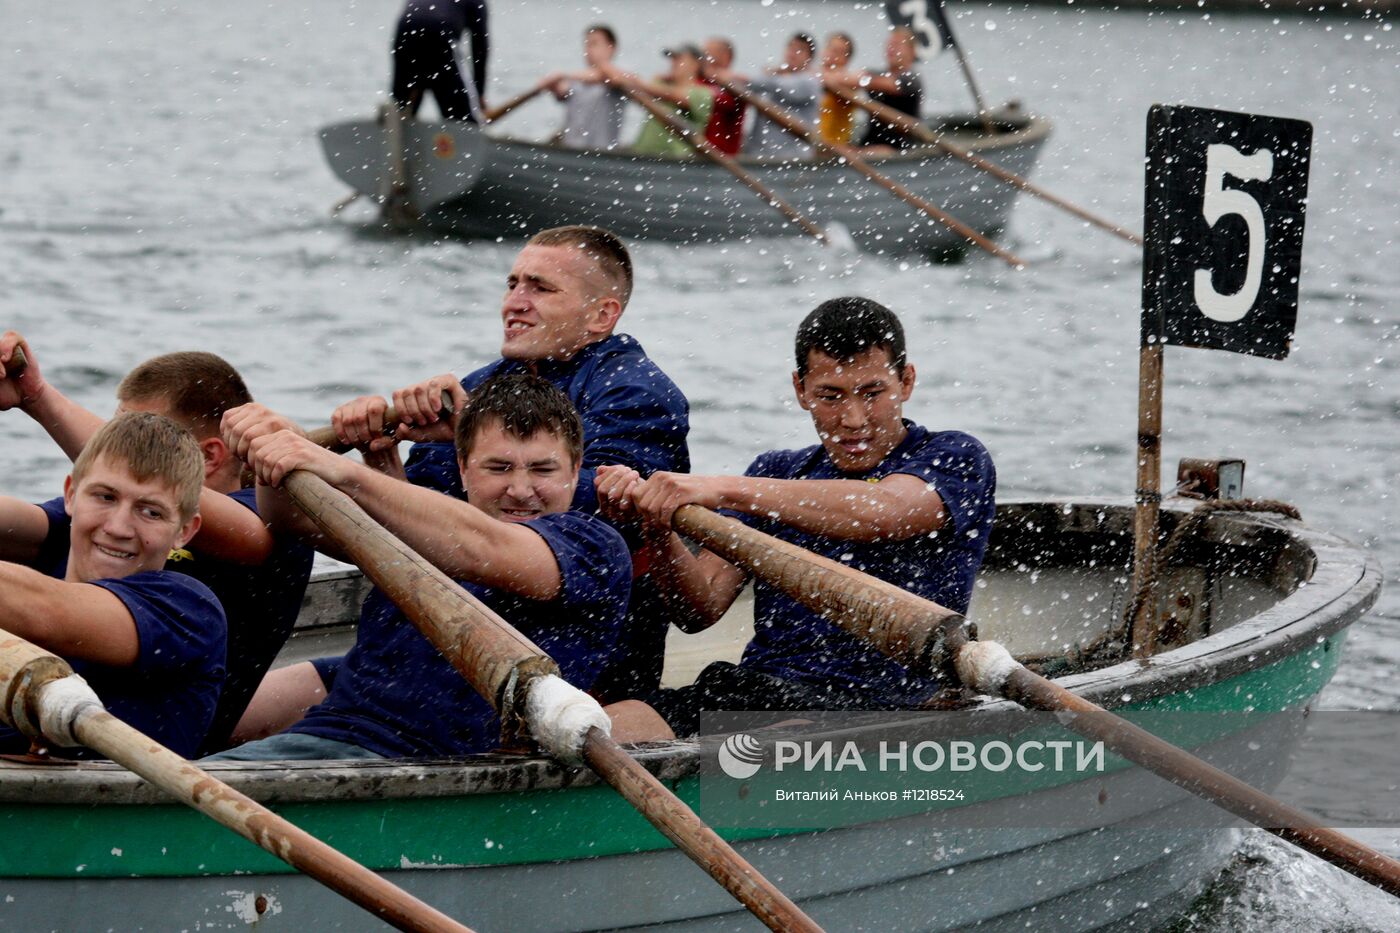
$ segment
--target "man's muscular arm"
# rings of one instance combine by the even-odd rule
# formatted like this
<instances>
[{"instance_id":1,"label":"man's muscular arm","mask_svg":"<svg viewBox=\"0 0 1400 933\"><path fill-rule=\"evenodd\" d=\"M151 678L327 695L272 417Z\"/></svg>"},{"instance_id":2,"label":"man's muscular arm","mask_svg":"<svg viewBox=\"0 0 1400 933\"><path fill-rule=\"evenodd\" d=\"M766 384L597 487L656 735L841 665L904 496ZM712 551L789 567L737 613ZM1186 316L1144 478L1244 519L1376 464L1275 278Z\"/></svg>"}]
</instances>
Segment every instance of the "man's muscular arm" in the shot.
<instances>
[{"instance_id":1,"label":"man's muscular arm","mask_svg":"<svg viewBox=\"0 0 1400 933\"><path fill-rule=\"evenodd\" d=\"M0 627L69 660L84 660L111 666L126 667L134 665L139 657L139 639L134 619L124 603L110 591L97 586L54 579L36 571L12 563L0 562Z\"/></svg>"},{"instance_id":2,"label":"man's muscular arm","mask_svg":"<svg viewBox=\"0 0 1400 933\"><path fill-rule=\"evenodd\" d=\"M637 507L669 525L671 514L683 504L695 504L714 509L724 508L773 519L804 532L845 540L860 541L901 540L939 530L948 519L940 496L929 483L913 475L893 474L875 483L858 480L791 480L735 476L704 476L658 472L647 481L645 491L638 493Z\"/></svg>"},{"instance_id":3,"label":"man's muscular arm","mask_svg":"<svg viewBox=\"0 0 1400 933\"><path fill-rule=\"evenodd\" d=\"M0 561L30 562L39 557L42 546L49 532L48 516L40 506L14 498L0 496Z\"/></svg>"},{"instance_id":4,"label":"man's muscular arm","mask_svg":"<svg viewBox=\"0 0 1400 933\"><path fill-rule=\"evenodd\" d=\"M351 497L376 520L453 579L466 579L533 599L546 601L560 595L562 579L556 558L542 537L522 525L499 521L466 502L402 482L369 467L334 454L287 430L252 440L248 459L263 483L278 487L292 470L309 470Z\"/></svg>"}]
</instances>

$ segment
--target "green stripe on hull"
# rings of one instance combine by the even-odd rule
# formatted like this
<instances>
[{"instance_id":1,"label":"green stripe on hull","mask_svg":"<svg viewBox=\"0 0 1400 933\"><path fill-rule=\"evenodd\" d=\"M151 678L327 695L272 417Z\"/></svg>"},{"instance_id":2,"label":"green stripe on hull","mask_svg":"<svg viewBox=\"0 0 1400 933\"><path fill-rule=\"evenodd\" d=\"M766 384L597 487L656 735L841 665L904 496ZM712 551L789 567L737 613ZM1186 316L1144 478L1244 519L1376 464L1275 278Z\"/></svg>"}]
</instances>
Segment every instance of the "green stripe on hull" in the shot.
<instances>
[{"instance_id":1,"label":"green stripe on hull","mask_svg":"<svg viewBox=\"0 0 1400 933\"><path fill-rule=\"evenodd\" d=\"M509 865L568 860L668 848L671 844L606 785L579 789L285 805L276 809L295 823L371 868L386 870L421 867ZM184 806L106 806L30 805L0 809L0 828L5 838L28 843L0 849L0 876L14 878L173 877L291 872L285 864ZM1342 633L1274 663L1215 684L1141 702L1128 701L1120 710L1212 712L1283 709L1299 706L1325 687L1339 663ZM1038 781L1035 787L986 787L985 797L1028 792L1063 782L1063 778ZM698 804L699 778L688 778L671 785L692 808ZM732 839L775 835L771 830L723 833Z\"/></svg>"}]
</instances>

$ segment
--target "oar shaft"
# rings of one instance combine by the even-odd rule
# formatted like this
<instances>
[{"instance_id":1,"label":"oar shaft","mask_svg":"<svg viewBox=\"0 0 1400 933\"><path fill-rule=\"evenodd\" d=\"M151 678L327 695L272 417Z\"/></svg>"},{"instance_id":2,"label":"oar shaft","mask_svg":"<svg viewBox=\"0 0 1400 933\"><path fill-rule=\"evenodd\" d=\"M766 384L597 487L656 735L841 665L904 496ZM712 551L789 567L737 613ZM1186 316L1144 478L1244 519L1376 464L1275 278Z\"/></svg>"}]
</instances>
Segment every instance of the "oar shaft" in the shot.
<instances>
[{"instance_id":1,"label":"oar shaft","mask_svg":"<svg viewBox=\"0 0 1400 933\"><path fill-rule=\"evenodd\" d=\"M1091 224L1099 227L1135 245L1143 245L1142 236L1094 214L1062 198L969 150L952 143L921 121L890 106L843 88L828 88L837 97L864 109L879 119L898 127L903 131L1030 194L1055 205Z\"/></svg>"},{"instance_id":2,"label":"oar shaft","mask_svg":"<svg viewBox=\"0 0 1400 933\"><path fill-rule=\"evenodd\" d=\"M74 671L64 660L11 633L0 631L0 697L5 698L0 719L30 736L44 735L43 724L67 734L52 739L63 746L77 742L128 768L168 794L228 828L401 930L471 932L460 924L392 884L108 713L90 689L69 679ZM67 690L63 697L58 694L60 684Z\"/></svg>"},{"instance_id":3,"label":"oar shaft","mask_svg":"<svg viewBox=\"0 0 1400 933\"><path fill-rule=\"evenodd\" d=\"M672 527L841 625L882 650L899 636L886 630L875 639L876 625L847 624L843 619L866 618L875 613L890 612L889 628L927 625L926 618L938 618L942 637L926 656L951 658L961 681L968 687L986 694L1005 697L1031 709L1074 712L1064 724L1089 737L1102 741L1121 756L1391 893L1400 896L1400 863L1320 823L1315 817L1278 801L1023 667L996 643L974 642L958 614L868 575L787 545L735 521L703 514L707 511L692 505L676 510ZM806 572L783 565L803 561L818 572ZM989 653L994 663L977 663Z\"/></svg>"},{"instance_id":4,"label":"oar shaft","mask_svg":"<svg viewBox=\"0 0 1400 933\"><path fill-rule=\"evenodd\" d=\"M558 672L556 666L541 649L468 594L449 577L379 525L352 500L315 475L305 471L293 471L283 485L295 503L402 610L469 683L507 718L513 715L517 698L509 688L531 676Z\"/></svg>"},{"instance_id":5,"label":"oar shaft","mask_svg":"<svg viewBox=\"0 0 1400 933\"><path fill-rule=\"evenodd\" d=\"M538 85L515 96L500 105L489 109L485 112L484 117L487 123L496 122L514 110L546 90L544 86Z\"/></svg>"},{"instance_id":6,"label":"oar shaft","mask_svg":"<svg viewBox=\"0 0 1400 933\"><path fill-rule=\"evenodd\" d=\"M624 84L619 85L625 94L685 141L698 153L727 170L781 213L788 220L824 244L830 244L825 231L818 225L789 204L742 167L732 158L718 149L703 136L667 110L645 92Z\"/></svg>"},{"instance_id":7,"label":"oar shaft","mask_svg":"<svg viewBox=\"0 0 1400 933\"><path fill-rule=\"evenodd\" d=\"M72 729L83 744L125 767L190 806L401 930L420 931L470 931L465 927L426 904L160 745L103 710L82 716Z\"/></svg>"},{"instance_id":8,"label":"oar shaft","mask_svg":"<svg viewBox=\"0 0 1400 933\"><path fill-rule=\"evenodd\" d=\"M953 216L872 167L850 146L838 145L825 141L816 130L782 108L746 88L733 83L724 83L724 87L792 135L823 151L831 153L842 159L852 168L871 181L945 226L962 237L1014 267L1023 267L1025 262Z\"/></svg>"},{"instance_id":9,"label":"oar shaft","mask_svg":"<svg viewBox=\"0 0 1400 933\"><path fill-rule=\"evenodd\" d=\"M352 445L345 444L340 441L333 426L328 425L309 430L306 435L313 443L338 453L343 453L352 449ZM385 410L383 419L384 423L383 434L387 437L394 436L398 427L402 422L402 418L392 405ZM450 419L453 414L454 401L450 392L444 389L441 393L441 405L440 416L445 419Z\"/></svg>"},{"instance_id":10,"label":"oar shaft","mask_svg":"<svg viewBox=\"0 0 1400 933\"><path fill-rule=\"evenodd\" d=\"M688 854L773 931L820 931L820 927L797 906L736 852L688 807L674 805L675 798L659 780L628 755L607 735L595 729L589 732L584 747L584 756L594 770L637 808L640 813L679 848Z\"/></svg>"},{"instance_id":11,"label":"oar shaft","mask_svg":"<svg viewBox=\"0 0 1400 933\"><path fill-rule=\"evenodd\" d=\"M1321 824L1314 816L1280 801L1019 665L1007 679L1001 695L1031 709L1074 713L1057 721L1089 739L1103 741L1106 747L1163 778L1280 837L1395 896L1400 897L1400 862Z\"/></svg>"},{"instance_id":12,"label":"oar shaft","mask_svg":"<svg viewBox=\"0 0 1400 933\"><path fill-rule=\"evenodd\" d=\"M949 662L945 642L948 632L968 625L962 615L927 601L915 600L907 591L797 546L749 528L741 522L690 504L675 511L672 521L675 530L782 591L921 675L931 674Z\"/></svg>"},{"instance_id":13,"label":"oar shaft","mask_svg":"<svg viewBox=\"0 0 1400 933\"><path fill-rule=\"evenodd\" d=\"M504 720L522 715L532 679L544 674L557 674L555 663L504 620L368 516L357 504L312 473L294 470L283 484L297 505L357 563L484 698L495 706ZM819 929L799 909L713 832L697 833L703 822L660 782L639 778L640 766L619 763L620 749L595 729L586 736L584 753L588 761L597 756L601 764L600 775L672 840L681 850L773 929Z\"/></svg>"}]
</instances>

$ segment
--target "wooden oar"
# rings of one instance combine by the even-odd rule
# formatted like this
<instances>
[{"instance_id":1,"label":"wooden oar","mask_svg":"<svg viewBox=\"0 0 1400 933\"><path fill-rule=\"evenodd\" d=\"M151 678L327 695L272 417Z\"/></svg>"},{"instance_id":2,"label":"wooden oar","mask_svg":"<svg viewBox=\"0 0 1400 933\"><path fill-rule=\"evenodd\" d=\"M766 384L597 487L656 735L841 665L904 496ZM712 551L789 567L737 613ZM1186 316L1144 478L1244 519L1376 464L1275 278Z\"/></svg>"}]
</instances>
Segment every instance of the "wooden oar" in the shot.
<instances>
[{"instance_id":1,"label":"wooden oar","mask_svg":"<svg viewBox=\"0 0 1400 933\"><path fill-rule=\"evenodd\" d=\"M1058 719L1067 727L1106 746L1124 758L1396 896L1400 896L1400 862L1323 825L1316 817L1279 801L1022 666L998 643L972 641L966 621L957 613L853 569L768 536L737 521L690 504L675 511L672 524L676 530L775 587L922 674L950 667L965 685L982 693L1003 697L1031 709L1071 714Z\"/></svg>"},{"instance_id":2,"label":"wooden oar","mask_svg":"<svg viewBox=\"0 0 1400 933\"><path fill-rule=\"evenodd\" d=\"M1143 245L1142 236L1113 223L1053 194L1024 178L964 148L950 142L923 122L901 111L843 87L831 86L826 89L839 98L863 109L884 122L897 126L904 132L992 175L1026 192L1049 202L1084 220L1136 245Z\"/></svg>"},{"instance_id":3,"label":"wooden oar","mask_svg":"<svg viewBox=\"0 0 1400 933\"><path fill-rule=\"evenodd\" d=\"M542 93L546 88L540 84L515 96L500 105L489 109L484 113L485 123L491 123L496 122L520 106Z\"/></svg>"},{"instance_id":4,"label":"wooden oar","mask_svg":"<svg viewBox=\"0 0 1400 933\"><path fill-rule=\"evenodd\" d=\"M413 931L450 931L470 933L469 929L407 893L151 739L106 711L97 697L64 660L19 637L0 630L0 695L5 699L0 718L31 738L40 738L60 746L84 745L129 769L183 803L195 809L399 929Z\"/></svg>"},{"instance_id":5,"label":"wooden oar","mask_svg":"<svg viewBox=\"0 0 1400 933\"><path fill-rule=\"evenodd\" d=\"M353 446L342 443L337 436L334 427L328 425L307 431L308 438L318 445L338 453L344 453L350 450ZM402 420L394 407L389 405L384 414L384 425L382 431L384 437L394 437ZM440 416L445 419L450 419L454 414L452 394L447 390L442 390Z\"/></svg>"},{"instance_id":6,"label":"wooden oar","mask_svg":"<svg viewBox=\"0 0 1400 933\"><path fill-rule=\"evenodd\" d=\"M544 745L553 726L538 714L547 693L561 689L577 695L578 703L596 708L595 721L606 727L608 718L591 698L558 680L555 662L519 632L376 522L348 497L307 471L292 471L283 484L293 501L387 594L477 692L496 708L508 735L520 734L524 725ZM671 841L772 929L816 931L820 928L645 769L621 749L603 729L594 724L581 734L581 748L555 746L546 750L570 763L580 757Z\"/></svg>"},{"instance_id":7,"label":"wooden oar","mask_svg":"<svg viewBox=\"0 0 1400 933\"><path fill-rule=\"evenodd\" d=\"M654 117L687 143L696 152L727 170L788 220L825 245L830 245L831 241L821 227L789 204L742 167L731 157L717 148L700 133L663 107L646 92L619 81L617 86L633 101L644 108Z\"/></svg>"},{"instance_id":8,"label":"wooden oar","mask_svg":"<svg viewBox=\"0 0 1400 933\"><path fill-rule=\"evenodd\" d=\"M815 129L772 102L746 88L732 82L721 82L721 86L743 100L789 133L822 151L834 154L860 174L979 247L1016 268L1024 267L1026 263L1016 255L999 246L966 224L872 167L853 147L826 142Z\"/></svg>"}]
</instances>

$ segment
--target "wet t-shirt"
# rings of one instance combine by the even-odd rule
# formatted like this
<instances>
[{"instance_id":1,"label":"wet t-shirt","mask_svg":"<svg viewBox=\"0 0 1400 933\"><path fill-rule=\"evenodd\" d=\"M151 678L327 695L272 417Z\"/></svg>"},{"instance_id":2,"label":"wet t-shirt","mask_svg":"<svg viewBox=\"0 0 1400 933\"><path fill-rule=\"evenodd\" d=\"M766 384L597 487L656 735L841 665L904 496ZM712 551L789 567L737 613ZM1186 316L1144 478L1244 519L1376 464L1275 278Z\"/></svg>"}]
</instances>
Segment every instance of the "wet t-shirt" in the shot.
<instances>
[{"instance_id":1,"label":"wet t-shirt","mask_svg":"<svg viewBox=\"0 0 1400 933\"><path fill-rule=\"evenodd\" d=\"M276 535L271 553L263 563L253 566L211 559L200 553L197 545L173 553L165 568L187 574L209 586L224 607L228 621L227 679L203 751L207 754L222 749L262 679L290 635L298 615L311 570L314 550L292 535ZM256 490L251 488L229 493L230 498L257 514Z\"/></svg>"},{"instance_id":2,"label":"wet t-shirt","mask_svg":"<svg viewBox=\"0 0 1400 933\"><path fill-rule=\"evenodd\" d=\"M934 432L906 420L907 436L888 458L868 472L853 474L839 472L821 445L798 450L767 452L756 459L745 475L779 479L854 479L874 482L896 473L913 475L932 485L942 500L949 519L938 531L898 541L864 542L834 539L796 530L773 519L745 514L735 516L750 526L895 585L958 612L966 612L975 576L982 562L995 512L995 469L986 448L971 435L954 431ZM763 581L755 581L755 635L743 654L741 665L783 678L816 685L831 684L862 691L889 705L912 705L926 698L935 688L930 681L910 678L904 667Z\"/></svg>"},{"instance_id":3,"label":"wet t-shirt","mask_svg":"<svg viewBox=\"0 0 1400 933\"><path fill-rule=\"evenodd\" d=\"M194 758L207 733L225 677L226 627L223 608L209 587L184 574L164 570L142 572L122 578L90 581L121 599L135 622L139 644L138 661L131 667L116 667L67 658L74 670L88 681L110 713L182 756ZM38 558L30 567L60 580L66 572L71 526L61 498L40 504L49 518L49 531ZM0 727L0 750L23 753L29 746L29 740L12 730Z\"/></svg>"},{"instance_id":4,"label":"wet t-shirt","mask_svg":"<svg viewBox=\"0 0 1400 933\"><path fill-rule=\"evenodd\" d=\"M363 604L356 642L336 674L327 698L287 731L347 742L388 757L441 757L478 753L498 747L501 722L493 709L377 588ZM586 691L617 651L630 590L632 565L622 537L602 520L575 512L548 514L525 524L550 546L558 564L563 585L557 598L547 601L534 600L461 580L458 584L491 608L558 663L563 679Z\"/></svg>"}]
</instances>

